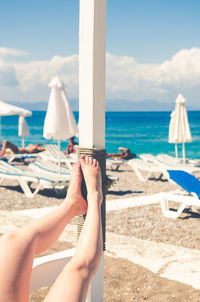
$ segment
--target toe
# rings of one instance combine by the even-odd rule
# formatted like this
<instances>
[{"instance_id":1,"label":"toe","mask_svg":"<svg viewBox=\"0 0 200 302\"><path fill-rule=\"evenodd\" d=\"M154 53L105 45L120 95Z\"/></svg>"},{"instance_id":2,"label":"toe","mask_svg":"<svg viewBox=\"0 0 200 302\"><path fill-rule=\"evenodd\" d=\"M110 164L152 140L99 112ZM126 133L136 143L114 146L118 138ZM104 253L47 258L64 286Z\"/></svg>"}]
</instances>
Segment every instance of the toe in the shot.
<instances>
[{"instance_id":1,"label":"toe","mask_svg":"<svg viewBox=\"0 0 200 302\"><path fill-rule=\"evenodd\" d=\"M89 165L90 159L87 155L85 162L86 160L86 165Z\"/></svg>"},{"instance_id":2,"label":"toe","mask_svg":"<svg viewBox=\"0 0 200 302\"><path fill-rule=\"evenodd\" d=\"M80 161L81 165L84 165L86 161L86 157L83 155L80 156Z\"/></svg>"},{"instance_id":3,"label":"toe","mask_svg":"<svg viewBox=\"0 0 200 302\"><path fill-rule=\"evenodd\" d=\"M89 157L89 165L92 165L93 163L93 158L91 157Z\"/></svg>"},{"instance_id":4,"label":"toe","mask_svg":"<svg viewBox=\"0 0 200 302\"><path fill-rule=\"evenodd\" d=\"M71 173L76 172L80 171L81 166L80 162L75 162L77 163L74 163L72 171L73 172Z\"/></svg>"}]
</instances>

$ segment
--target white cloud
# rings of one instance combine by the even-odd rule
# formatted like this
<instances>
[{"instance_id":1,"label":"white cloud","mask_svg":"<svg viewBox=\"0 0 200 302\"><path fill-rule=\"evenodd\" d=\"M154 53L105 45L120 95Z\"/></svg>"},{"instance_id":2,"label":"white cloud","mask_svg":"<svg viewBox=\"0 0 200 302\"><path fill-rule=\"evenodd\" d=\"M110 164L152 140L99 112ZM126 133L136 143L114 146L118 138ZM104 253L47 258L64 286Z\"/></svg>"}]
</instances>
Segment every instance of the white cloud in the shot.
<instances>
[{"instance_id":1,"label":"white cloud","mask_svg":"<svg viewBox=\"0 0 200 302\"><path fill-rule=\"evenodd\" d=\"M4 57L13 56L13 57L20 56L24 56L28 54L28 53L23 50L14 49L2 47L0 47L0 57Z\"/></svg>"},{"instance_id":2,"label":"white cloud","mask_svg":"<svg viewBox=\"0 0 200 302\"><path fill-rule=\"evenodd\" d=\"M16 78L15 70L12 65L5 63L1 61L0 62L0 87L4 86L5 87L14 87L18 85L18 82Z\"/></svg>"},{"instance_id":3,"label":"white cloud","mask_svg":"<svg viewBox=\"0 0 200 302\"><path fill-rule=\"evenodd\" d=\"M192 95L194 89L199 92L196 98L197 100L200 92L200 48L194 48L190 49L185 49L180 51L173 56L171 60L163 62L162 64L138 64L132 57L114 56L110 54L107 54L107 79L108 87L107 85L108 97L113 98L128 98L136 101L146 99L153 99L167 102L175 98L178 93L186 93L188 98Z\"/></svg>"},{"instance_id":4,"label":"white cloud","mask_svg":"<svg viewBox=\"0 0 200 302\"><path fill-rule=\"evenodd\" d=\"M171 59L160 64L139 64L133 57L123 56L118 56L108 53L106 57L106 95L107 99L127 99L137 101L147 99L152 99L163 102L167 102L175 100L176 96L181 93L190 101L190 105L195 105L195 101L199 100L200 88L200 48L193 48L191 49L184 49L175 54ZM26 55L24 51L2 48L0 48L0 83L1 92L0 99L27 101L28 102L48 100L49 96L48 82L57 74L65 84L69 98L78 98L78 55L74 55L66 57L54 56L49 60L43 61L17 62L13 62L7 57L2 58L1 54L18 55Z\"/></svg>"}]
</instances>

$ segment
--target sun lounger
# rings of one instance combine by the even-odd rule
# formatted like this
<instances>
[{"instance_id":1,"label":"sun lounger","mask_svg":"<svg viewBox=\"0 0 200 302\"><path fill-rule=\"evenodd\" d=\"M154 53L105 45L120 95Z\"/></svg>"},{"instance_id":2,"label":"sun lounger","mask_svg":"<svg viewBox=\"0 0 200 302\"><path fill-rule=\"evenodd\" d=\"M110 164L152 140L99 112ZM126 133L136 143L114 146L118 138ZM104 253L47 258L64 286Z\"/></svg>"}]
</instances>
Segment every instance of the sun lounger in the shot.
<instances>
[{"instance_id":1,"label":"sun lounger","mask_svg":"<svg viewBox=\"0 0 200 302\"><path fill-rule=\"evenodd\" d=\"M17 160L26 161L31 159L35 159L36 158L36 154L12 154L8 156L8 154L6 157L9 163L13 163L12 162Z\"/></svg>"},{"instance_id":2,"label":"sun lounger","mask_svg":"<svg viewBox=\"0 0 200 302\"><path fill-rule=\"evenodd\" d=\"M64 180L70 180L70 173L71 173L69 169L61 167L60 172L58 165L55 164L51 162L45 161L36 161L29 164L29 168L34 171L37 172L41 173L43 176L47 175L47 176L51 175L55 178L61 179Z\"/></svg>"},{"instance_id":3,"label":"sun lounger","mask_svg":"<svg viewBox=\"0 0 200 302\"><path fill-rule=\"evenodd\" d=\"M106 167L114 171L117 171L118 170L120 166L124 164L124 160L120 159L116 159L108 158L106 160Z\"/></svg>"},{"instance_id":4,"label":"sun lounger","mask_svg":"<svg viewBox=\"0 0 200 302\"><path fill-rule=\"evenodd\" d=\"M187 195L182 192L168 193L161 193L160 196L160 200L161 210L164 216L166 217L175 218L173 219L178 218L185 208L187 206L195 206L200 207L200 180L195 177L192 175L184 171L178 170L169 170L165 172L165 174L170 180L171 181L179 185L183 189L187 192ZM178 209L177 211L171 210L169 207L169 201L173 201L181 204Z\"/></svg>"},{"instance_id":5,"label":"sun lounger","mask_svg":"<svg viewBox=\"0 0 200 302\"><path fill-rule=\"evenodd\" d=\"M38 173L31 171L26 171L3 161L0 161L0 185L6 180L12 179L18 181L24 193L27 197L32 198L37 194L40 189L48 187L55 188L60 187L64 187L68 186L70 180L66 178L64 179L60 177L48 174ZM36 188L32 191L30 187L30 183L34 183L36 184Z\"/></svg>"},{"instance_id":6,"label":"sun lounger","mask_svg":"<svg viewBox=\"0 0 200 302\"><path fill-rule=\"evenodd\" d=\"M178 158L171 156L167 154L158 154L156 157L161 161L163 162L164 161L168 163L173 164L183 165L183 160L182 158ZM198 167L199 166L200 168L200 160L196 159L186 159L185 162L187 166L192 166L192 167L194 166Z\"/></svg>"},{"instance_id":7,"label":"sun lounger","mask_svg":"<svg viewBox=\"0 0 200 302\"><path fill-rule=\"evenodd\" d=\"M163 176L163 167L160 165L149 163L146 162L141 159L132 159L127 161L127 164L133 169L137 176L139 180L143 182L147 181L150 177L154 177L158 179L161 179ZM145 176L144 174L145 172Z\"/></svg>"},{"instance_id":8,"label":"sun lounger","mask_svg":"<svg viewBox=\"0 0 200 302\"><path fill-rule=\"evenodd\" d=\"M198 172L200 172L200 166L195 166L195 165L179 163L175 161L169 160L166 158L162 160L161 157L155 156L151 154L141 154L140 157L142 159L147 163L152 163L158 165L160 165L165 170L181 170L185 171L189 173Z\"/></svg>"},{"instance_id":9,"label":"sun lounger","mask_svg":"<svg viewBox=\"0 0 200 302\"><path fill-rule=\"evenodd\" d=\"M54 163L58 164L59 160L62 166L63 165L70 169L72 169L73 163L77 161L76 157L68 156L64 154L61 150L59 150L58 146L54 144L47 144L45 147L46 151L39 153L39 155L42 159L50 161Z\"/></svg>"}]
</instances>

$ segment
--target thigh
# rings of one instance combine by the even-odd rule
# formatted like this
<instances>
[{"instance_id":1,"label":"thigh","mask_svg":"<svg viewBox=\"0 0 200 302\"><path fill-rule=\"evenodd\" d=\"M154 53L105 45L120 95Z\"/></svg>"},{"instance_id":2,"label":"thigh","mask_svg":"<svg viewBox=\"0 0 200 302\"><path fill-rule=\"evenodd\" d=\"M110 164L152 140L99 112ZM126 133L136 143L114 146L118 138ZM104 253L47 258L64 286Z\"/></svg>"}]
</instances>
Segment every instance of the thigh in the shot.
<instances>
[{"instance_id":1,"label":"thigh","mask_svg":"<svg viewBox=\"0 0 200 302\"><path fill-rule=\"evenodd\" d=\"M29 285L32 268L33 259L34 255L34 240L31 238L26 238L22 232L13 232L9 234L4 236L3 235L0 241L0 273L1 277L0 288L0 302L27 302L29 294Z\"/></svg>"},{"instance_id":2,"label":"thigh","mask_svg":"<svg viewBox=\"0 0 200 302\"><path fill-rule=\"evenodd\" d=\"M7 140L6 147L7 148L8 148L12 150L14 154L15 152L16 154L19 153L19 148L15 145L8 141Z\"/></svg>"}]
</instances>

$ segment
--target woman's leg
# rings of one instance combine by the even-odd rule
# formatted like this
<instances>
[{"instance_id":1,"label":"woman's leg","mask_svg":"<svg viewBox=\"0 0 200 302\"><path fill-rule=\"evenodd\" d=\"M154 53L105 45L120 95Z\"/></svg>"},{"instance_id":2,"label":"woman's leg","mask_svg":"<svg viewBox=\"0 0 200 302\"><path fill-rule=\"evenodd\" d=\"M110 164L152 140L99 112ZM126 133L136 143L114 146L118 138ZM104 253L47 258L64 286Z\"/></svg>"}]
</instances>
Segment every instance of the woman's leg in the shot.
<instances>
[{"instance_id":1,"label":"woman's leg","mask_svg":"<svg viewBox=\"0 0 200 302\"><path fill-rule=\"evenodd\" d=\"M67 196L63 203L52 212L18 231L13 232L7 235L2 236L0 243L0 272L1 276L0 289L0 302L27 302L29 293L29 285L32 268L33 259L35 255L44 251L47 249L56 241L66 225L74 216L85 214L87 210L87 204L81 194L81 188L82 174L80 166L80 163L75 163L72 173L71 180Z\"/></svg>"},{"instance_id":2,"label":"woman's leg","mask_svg":"<svg viewBox=\"0 0 200 302\"><path fill-rule=\"evenodd\" d=\"M45 302L56 302L54 301L64 302L68 301L73 302L80 302L85 301L89 284L99 265L101 259L103 247L102 233L101 214L102 192L100 164L95 160L91 158L82 156L80 159L82 169L86 184L87 190L88 209L86 218L76 249L75 254L70 262L66 266L55 282L45 300Z\"/></svg>"},{"instance_id":3,"label":"woman's leg","mask_svg":"<svg viewBox=\"0 0 200 302\"><path fill-rule=\"evenodd\" d=\"M17 146L6 140L3 141L3 146L0 152L0 156L2 156L7 153L6 152L7 150L5 149L9 149L11 153L12 152L16 154L19 153L19 148Z\"/></svg>"}]
</instances>

